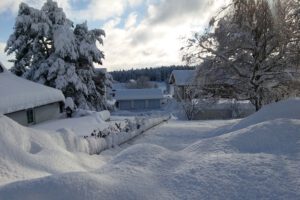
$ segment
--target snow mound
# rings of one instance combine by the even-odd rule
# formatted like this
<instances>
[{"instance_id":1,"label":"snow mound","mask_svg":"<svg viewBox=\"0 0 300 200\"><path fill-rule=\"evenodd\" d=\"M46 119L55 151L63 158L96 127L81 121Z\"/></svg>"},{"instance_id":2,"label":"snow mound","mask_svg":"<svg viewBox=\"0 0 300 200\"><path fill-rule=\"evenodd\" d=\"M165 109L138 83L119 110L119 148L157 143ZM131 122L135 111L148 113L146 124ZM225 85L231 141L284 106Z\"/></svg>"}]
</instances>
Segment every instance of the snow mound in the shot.
<instances>
[{"instance_id":1,"label":"snow mound","mask_svg":"<svg viewBox=\"0 0 300 200\"><path fill-rule=\"evenodd\" d=\"M240 121L239 123L232 127L232 131L244 128L249 126L255 124L266 121L280 118L291 119L300 119L300 98L294 98L296 99L291 99L270 104L265 106L260 110L256 113Z\"/></svg>"},{"instance_id":2,"label":"snow mound","mask_svg":"<svg viewBox=\"0 0 300 200\"><path fill-rule=\"evenodd\" d=\"M213 125L207 122L197 122L197 126L191 129L192 122L178 122L172 125L168 123L150 132L158 134L163 131L171 137L165 137L164 143L172 143L189 140L187 136L189 133L193 142L197 138L201 140L181 150L163 147L162 143L156 142L149 145L149 140L142 143L131 145L112 158L104 165L96 165L96 160L86 159L81 162L87 164L93 163L98 167L85 171L78 162L79 156L65 149L66 139L45 133L44 139L40 141L33 131L16 125L4 117L0 118L0 159L8 159L18 174L20 171L39 170L50 175L45 177L12 183L0 186L0 199L8 199L13 200L22 199L26 200L33 199L72 199L76 200L87 199L214 199L230 199L234 200L245 199L300 199L300 174L299 170L300 162L300 120L294 113L296 109L290 109L292 102L296 102L293 106L299 105L298 100L290 100L265 108L256 114L257 120L252 117L242 120L243 128L223 134L218 135L209 131ZM62 162L75 168L65 173L62 166L56 168L52 166L54 162L62 165ZM69 130L60 130L68 136L69 146L72 146L72 134L68 134ZM19 143L15 145L19 130L23 135ZM41 162L46 162L49 158L53 163L46 164L35 163L34 158ZM56 145L53 138L59 138L60 145ZM22 168L14 164L23 162ZM176 135L185 136L173 140ZM276 113L274 117L270 114L271 110ZM10 130L7 134L1 133L6 130ZM10 161L19 156L14 163ZM6 148L11 152L3 153ZM16 153L12 152L16 149L20 150ZM52 144L42 144L47 141ZM96 158L101 160L101 154ZM5 162L0 167L5 168ZM2 146L9 142L7 147ZM2 127L3 125L12 127ZM288 108L289 112L285 112Z\"/></svg>"},{"instance_id":3,"label":"snow mound","mask_svg":"<svg viewBox=\"0 0 300 200\"><path fill-rule=\"evenodd\" d=\"M163 158L167 153L171 153L168 150L160 146L151 144L138 144L124 150L114 158L111 162L113 164L121 164L119 163L125 164L123 163L129 164L133 166L148 166L154 163L154 159L155 160L159 158Z\"/></svg>"},{"instance_id":4,"label":"snow mound","mask_svg":"<svg viewBox=\"0 0 300 200\"><path fill-rule=\"evenodd\" d=\"M89 164L85 163L86 157L86 153L78 153L80 152L84 152L88 153L89 149L89 144L84 138L78 138L75 134L70 131L60 133L56 132L48 132L24 127L3 115L0 115L0 175L0 183L31 178L39 177L51 174L75 171L85 171ZM100 159L98 162L95 160L96 163L101 163Z\"/></svg>"},{"instance_id":5,"label":"snow mound","mask_svg":"<svg viewBox=\"0 0 300 200\"><path fill-rule=\"evenodd\" d=\"M113 160L97 170L88 173L82 172L65 173L32 180L17 182L0 187L0 199L11 199L9 200L22 199L26 200L33 199L42 199L46 200L55 199L72 199L76 200L87 199L103 199L110 200L117 199L231 199L235 200L242 199L299 199L300 195L298 189L300 184L295 178L299 163L293 160L289 160L273 155L266 154L226 153L212 151L202 154L202 148L194 149L192 153L188 153L186 150L177 152L167 150L156 145L142 144L138 144L130 147L116 156ZM238 136L232 138L238 138Z\"/></svg>"},{"instance_id":6,"label":"snow mound","mask_svg":"<svg viewBox=\"0 0 300 200\"><path fill-rule=\"evenodd\" d=\"M268 121L253 125L243 129L225 134L220 136L207 139L201 140L188 147L184 151L188 152L203 153L244 153L251 154L260 153L291 156L300 159L300 131L300 120L284 119L277 119Z\"/></svg>"},{"instance_id":7,"label":"snow mound","mask_svg":"<svg viewBox=\"0 0 300 200\"><path fill-rule=\"evenodd\" d=\"M49 200L56 199L60 200L67 199L79 200L86 199L107 199L105 200L125 199L177 199L165 186L160 188L162 175L155 173L156 167L153 167L154 163L160 164L162 160L167 160L170 155L163 148L153 145L134 145L118 155L118 156L106 165L96 171L87 173L79 172L60 174L31 180L16 182L0 187L0 199L8 199L12 200L21 198L24 200L38 199ZM165 154L158 159L155 153L160 155ZM153 154L147 151L149 150L154 150ZM147 152L144 156L143 152ZM144 161L140 161L141 157Z\"/></svg>"}]
</instances>

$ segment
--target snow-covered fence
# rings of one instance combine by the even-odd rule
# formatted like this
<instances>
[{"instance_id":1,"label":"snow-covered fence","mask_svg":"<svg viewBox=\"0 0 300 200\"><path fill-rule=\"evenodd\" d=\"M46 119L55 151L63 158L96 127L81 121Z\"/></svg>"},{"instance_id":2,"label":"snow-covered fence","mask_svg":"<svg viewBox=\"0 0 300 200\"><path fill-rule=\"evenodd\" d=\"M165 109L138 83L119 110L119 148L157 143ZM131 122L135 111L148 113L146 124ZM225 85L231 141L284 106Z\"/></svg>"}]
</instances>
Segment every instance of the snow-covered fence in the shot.
<instances>
[{"instance_id":1,"label":"snow-covered fence","mask_svg":"<svg viewBox=\"0 0 300 200\"><path fill-rule=\"evenodd\" d=\"M86 139L89 145L89 154L98 154L104 150L120 145L130 140L148 130L170 119L170 116L160 116L162 117L146 118L142 119L139 123L136 124L136 128L127 132L126 131L118 132L113 132L105 137L87 137Z\"/></svg>"}]
</instances>

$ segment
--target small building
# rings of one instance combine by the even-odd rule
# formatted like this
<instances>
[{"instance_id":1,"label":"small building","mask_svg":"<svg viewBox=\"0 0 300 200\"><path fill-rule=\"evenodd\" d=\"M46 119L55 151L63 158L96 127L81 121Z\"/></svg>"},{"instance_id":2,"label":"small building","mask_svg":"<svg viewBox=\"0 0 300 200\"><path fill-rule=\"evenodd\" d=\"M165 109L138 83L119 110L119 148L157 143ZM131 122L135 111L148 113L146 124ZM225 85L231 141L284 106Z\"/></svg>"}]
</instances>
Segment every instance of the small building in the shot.
<instances>
[{"instance_id":1,"label":"small building","mask_svg":"<svg viewBox=\"0 0 300 200\"><path fill-rule=\"evenodd\" d=\"M122 89L116 90L114 94L114 98L116 101L116 107L121 110L147 110L160 109L161 107L162 102L163 98L162 90L160 89L155 89L151 88L153 89Z\"/></svg>"},{"instance_id":2,"label":"small building","mask_svg":"<svg viewBox=\"0 0 300 200\"><path fill-rule=\"evenodd\" d=\"M53 88L49 87L36 83L30 81L16 76L11 73L5 69L3 65L0 62L0 113L5 115L19 123L26 126L38 123L59 117L61 112L63 111L63 105L65 98L61 91Z\"/></svg>"},{"instance_id":3,"label":"small building","mask_svg":"<svg viewBox=\"0 0 300 200\"><path fill-rule=\"evenodd\" d=\"M196 70L173 70L170 76L169 82L170 86L170 92L174 98L178 100L179 101L187 98L187 91L189 87L193 85L194 79L196 74Z\"/></svg>"}]
</instances>

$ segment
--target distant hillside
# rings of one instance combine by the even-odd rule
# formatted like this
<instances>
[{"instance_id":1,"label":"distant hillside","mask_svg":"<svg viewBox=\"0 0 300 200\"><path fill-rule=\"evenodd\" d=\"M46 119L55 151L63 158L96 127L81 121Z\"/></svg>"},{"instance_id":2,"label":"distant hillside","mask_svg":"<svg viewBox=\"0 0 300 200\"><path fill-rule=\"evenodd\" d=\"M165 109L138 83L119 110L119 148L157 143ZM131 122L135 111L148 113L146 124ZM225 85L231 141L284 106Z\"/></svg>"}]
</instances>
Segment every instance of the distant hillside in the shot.
<instances>
[{"instance_id":1,"label":"distant hillside","mask_svg":"<svg viewBox=\"0 0 300 200\"><path fill-rule=\"evenodd\" d=\"M110 72L110 73L116 81L121 82L127 82L131 79L135 80L140 77L143 76L149 77L150 81L163 81L163 82L167 81L169 77L173 70L179 70L190 69L190 70L194 69L194 67L186 66L161 66L163 67L148 68L138 69L122 70Z\"/></svg>"}]
</instances>

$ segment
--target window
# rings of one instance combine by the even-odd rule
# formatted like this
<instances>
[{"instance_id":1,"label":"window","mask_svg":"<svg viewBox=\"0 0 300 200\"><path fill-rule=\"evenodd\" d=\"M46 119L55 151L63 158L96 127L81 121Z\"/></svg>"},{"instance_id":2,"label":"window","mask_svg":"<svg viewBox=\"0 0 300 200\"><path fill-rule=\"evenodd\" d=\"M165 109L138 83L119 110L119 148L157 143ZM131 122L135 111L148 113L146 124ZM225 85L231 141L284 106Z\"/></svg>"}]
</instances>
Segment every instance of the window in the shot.
<instances>
[{"instance_id":1,"label":"window","mask_svg":"<svg viewBox=\"0 0 300 200\"><path fill-rule=\"evenodd\" d=\"M59 104L60 113L63 113L64 111L64 104L65 103L61 102Z\"/></svg>"},{"instance_id":2,"label":"window","mask_svg":"<svg viewBox=\"0 0 300 200\"><path fill-rule=\"evenodd\" d=\"M29 124L33 124L34 122L34 116L33 109L28 109L27 112L27 123Z\"/></svg>"}]
</instances>

